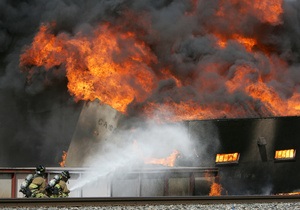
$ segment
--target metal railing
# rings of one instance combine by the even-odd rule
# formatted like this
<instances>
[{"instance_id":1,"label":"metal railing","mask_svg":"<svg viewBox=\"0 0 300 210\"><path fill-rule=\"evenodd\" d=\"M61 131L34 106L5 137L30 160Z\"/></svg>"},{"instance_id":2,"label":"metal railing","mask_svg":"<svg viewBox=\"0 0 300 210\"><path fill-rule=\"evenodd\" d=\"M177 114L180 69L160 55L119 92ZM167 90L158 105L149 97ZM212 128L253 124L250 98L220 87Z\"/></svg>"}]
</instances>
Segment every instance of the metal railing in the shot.
<instances>
[{"instance_id":1,"label":"metal railing","mask_svg":"<svg viewBox=\"0 0 300 210\"><path fill-rule=\"evenodd\" d=\"M166 167L157 167L141 169L136 169L128 171L119 170L109 173L103 173L94 169L88 168L73 168L51 167L46 167L46 181L49 182L56 174L60 174L64 170L69 170L71 177L68 182L68 187L71 191L69 197L114 197L131 196L135 197L152 196L203 195L209 194L209 189L211 184L218 181L218 168L186 167L176 167L172 168ZM19 192L21 183L25 180L26 176L35 172L35 167L19 168L0 168L0 198L23 198L23 194Z\"/></svg>"}]
</instances>

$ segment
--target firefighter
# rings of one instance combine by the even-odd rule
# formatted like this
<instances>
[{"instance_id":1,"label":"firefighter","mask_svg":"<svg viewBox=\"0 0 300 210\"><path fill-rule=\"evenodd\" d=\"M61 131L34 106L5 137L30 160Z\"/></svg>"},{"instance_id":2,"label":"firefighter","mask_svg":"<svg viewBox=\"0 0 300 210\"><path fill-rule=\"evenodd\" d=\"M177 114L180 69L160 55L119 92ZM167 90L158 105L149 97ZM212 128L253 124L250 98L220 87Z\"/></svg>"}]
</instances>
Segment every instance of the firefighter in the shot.
<instances>
[{"instance_id":1,"label":"firefighter","mask_svg":"<svg viewBox=\"0 0 300 210\"><path fill-rule=\"evenodd\" d=\"M40 198L44 198L48 197L46 194L45 188L46 188L45 172L46 168L42 165L40 165L36 167L36 170L32 180L28 187L29 190L31 195L28 197Z\"/></svg>"},{"instance_id":2,"label":"firefighter","mask_svg":"<svg viewBox=\"0 0 300 210\"><path fill-rule=\"evenodd\" d=\"M49 197L56 198L64 198L69 196L70 191L67 186L66 182L70 179L70 175L69 171L64 171L60 174L60 178L57 184L55 184L53 189L52 191L52 195Z\"/></svg>"}]
</instances>

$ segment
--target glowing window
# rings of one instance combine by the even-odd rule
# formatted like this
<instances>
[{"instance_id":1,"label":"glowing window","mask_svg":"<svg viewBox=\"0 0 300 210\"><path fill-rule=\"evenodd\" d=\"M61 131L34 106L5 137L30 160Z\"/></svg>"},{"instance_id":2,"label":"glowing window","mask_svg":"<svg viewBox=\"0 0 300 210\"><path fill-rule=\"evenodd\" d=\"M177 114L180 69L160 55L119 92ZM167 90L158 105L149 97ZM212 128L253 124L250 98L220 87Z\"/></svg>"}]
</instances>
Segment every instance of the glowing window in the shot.
<instances>
[{"instance_id":1,"label":"glowing window","mask_svg":"<svg viewBox=\"0 0 300 210\"><path fill-rule=\"evenodd\" d=\"M216 157L216 161L215 159L216 164L227 164L238 163L239 158L240 154L238 153L230 153L228 154L217 154Z\"/></svg>"},{"instance_id":2,"label":"glowing window","mask_svg":"<svg viewBox=\"0 0 300 210\"><path fill-rule=\"evenodd\" d=\"M296 150L294 149L289 149L285 150L276 150L275 153L275 160L294 160L296 155Z\"/></svg>"}]
</instances>

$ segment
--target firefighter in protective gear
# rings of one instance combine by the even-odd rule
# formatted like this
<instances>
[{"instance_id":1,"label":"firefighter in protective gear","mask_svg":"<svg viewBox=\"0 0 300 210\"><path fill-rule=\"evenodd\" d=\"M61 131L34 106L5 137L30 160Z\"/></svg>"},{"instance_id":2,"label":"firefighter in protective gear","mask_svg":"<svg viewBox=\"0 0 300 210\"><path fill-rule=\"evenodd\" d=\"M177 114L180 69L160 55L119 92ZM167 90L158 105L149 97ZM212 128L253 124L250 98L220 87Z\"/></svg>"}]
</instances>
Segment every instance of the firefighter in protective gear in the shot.
<instances>
[{"instance_id":1,"label":"firefighter in protective gear","mask_svg":"<svg viewBox=\"0 0 300 210\"><path fill-rule=\"evenodd\" d=\"M66 182L70 179L70 176L69 171L63 171L60 176L60 179L58 183L54 185L53 194L50 196L53 198L64 198L69 196L70 191L67 186Z\"/></svg>"},{"instance_id":2,"label":"firefighter in protective gear","mask_svg":"<svg viewBox=\"0 0 300 210\"><path fill-rule=\"evenodd\" d=\"M46 188L45 172L46 168L42 165L40 165L36 167L36 173L35 173L32 181L28 187L31 193L31 196L29 197L40 198L44 198L48 197L46 194L45 188Z\"/></svg>"}]
</instances>

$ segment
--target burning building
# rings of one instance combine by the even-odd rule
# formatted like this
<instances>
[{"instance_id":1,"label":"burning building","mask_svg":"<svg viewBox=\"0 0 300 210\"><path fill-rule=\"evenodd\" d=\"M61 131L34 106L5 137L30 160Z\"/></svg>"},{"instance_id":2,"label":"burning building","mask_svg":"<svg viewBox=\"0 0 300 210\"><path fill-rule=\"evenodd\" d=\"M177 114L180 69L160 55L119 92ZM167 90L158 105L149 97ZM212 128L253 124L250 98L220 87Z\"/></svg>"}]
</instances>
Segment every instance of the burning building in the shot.
<instances>
[{"instance_id":1,"label":"burning building","mask_svg":"<svg viewBox=\"0 0 300 210\"><path fill-rule=\"evenodd\" d=\"M198 179L202 180L200 189L206 188L203 194L207 195L211 189L205 185L218 184L220 194L227 195L247 195L262 194L266 195L287 192L298 192L300 187L296 178L300 175L299 164L299 157L296 153L300 147L299 139L300 135L298 131L300 121L299 117L254 118L180 121L176 123L155 125L142 124L139 119L138 124L127 119L118 117L113 119L119 124L112 129L108 129L112 118L104 120L103 116L94 114L93 116L84 113L94 112L95 107L101 108L96 104L87 106L81 116L77 128L70 145L69 154L66 164L67 167L87 167L98 168L100 173L108 174L120 170L122 175L118 182L132 181L132 177L125 180L124 176L125 172L138 169L142 175L144 169L147 176L160 170L166 172L171 171L175 173L177 169L188 174L188 169L182 171L182 167L192 169L199 168L205 169L210 176L215 173L209 171L218 169L215 179L218 182L204 180L205 174L198 175ZM114 194L120 195L116 188ZM199 195L195 190L193 195ZM94 122L91 126L90 122Z\"/></svg>"},{"instance_id":2,"label":"burning building","mask_svg":"<svg viewBox=\"0 0 300 210\"><path fill-rule=\"evenodd\" d=\"M233 172L222 166L225 177L243 177L249 187L255 182L274 183L273 177L253 174L266 174L265 169L269 166L274 172L282 169L283 164L272 162L276 150L297 149L297 128L300 111L299 31L298 16L300 2L292 0L247 1L243 0L218 0L208 1L200 0L176 1L172 0L154 1L93 1L88 3L82 0L29 3L25 1L1 3L3 19L0 40L1 47L0 80L1 99L8 102L1 105L1 120L0 133L3 138L1 142L1 158L3 165L33 165L37 159L49 165L59 164L62 152L67 150L65 164L71 166L85 166L99 151L110 153L112 143L122 155L122 149L126 148L140 160L162 159L174 152L178 164L189 166L215 166L216 154L230 154L219 159L238 157L238 167L243 171ZM165 138L182 139L187 141L153 140L148 132L140 138L143 128L160 136L159 127L163 129ZM6 148L18 148L20 157L9 157L10 151ZM246 166L248 161L260 162L258 168L250 169ZM155 129L144 124L150 120L156 122ZM146 150L146 146L158 148L155 154ZM262 193L262 190L251 189L251 193ZM239 193L239 189L228 189L233 193ZM278 191L291 190L278 187ZM175 131L165 125L175 126ZM148 145L144 138L153 143Z\"/></svg>"}]
</instances>

